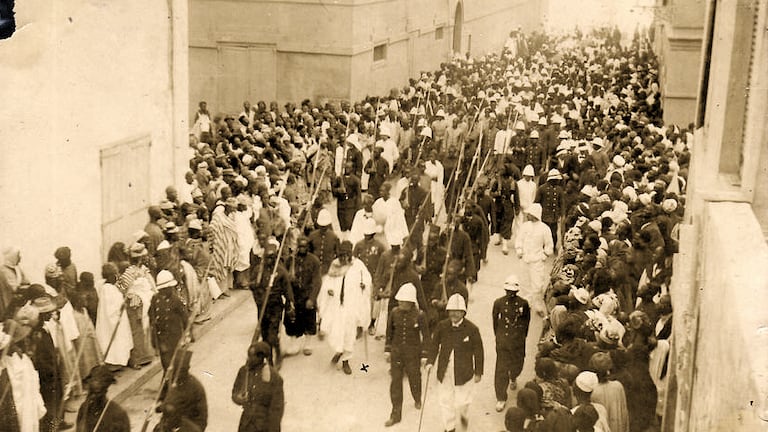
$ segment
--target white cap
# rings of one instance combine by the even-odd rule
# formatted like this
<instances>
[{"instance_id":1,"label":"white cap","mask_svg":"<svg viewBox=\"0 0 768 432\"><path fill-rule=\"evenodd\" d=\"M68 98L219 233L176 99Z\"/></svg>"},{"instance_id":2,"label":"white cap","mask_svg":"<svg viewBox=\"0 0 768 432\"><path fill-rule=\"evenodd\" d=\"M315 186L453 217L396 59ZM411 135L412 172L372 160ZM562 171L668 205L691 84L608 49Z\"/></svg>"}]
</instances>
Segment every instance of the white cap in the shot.
<instances>
[{"instance_id":1,"label":"white cap","mask_svg":"<svg viewBox=\"0 0 768 432\"><path fill-rule=\"evenodd\" d=\"M530 138L539 138L539 132L537 130L533 130L530 135Z\"/></svg>"},{"instance_id":2,"label":"white cap","mask_svg":"<svg viewBox=\"0 0 768 432\"><path fill-rule=\"evenodd\" d=\"M520 121L517 121L515 124L514 129L517 130L525 130L525 126L524 122Z\"/></svg>"},{"instance_id":3,"label":"white cap","mask_svg":"<svg viewBox=\"0 0 768 432\"><path fill-rule=\"evenodd\" d=\"M590 297L589 293L586 289L582 288L572 289L573 297L580 303L586 305L589 301Z\"/></svg>"},{"instance_id":4,"label":"white cap","mask_svg":"<svg viewBox=\"0 0 768 432\"><path fill-rule=\"evenodd\" d=\"M504 283L504 289L508 291L514 291L516 292L520 290L520 285L518 277L514 274L508 276Z\"/></svg>"},{"instance_id":5,"label":"white cap","mask_svg":"<svg viewBox=\"0 0 768 432\"><path fill-rule=\"evenodd\" d=\"M157 251L161 250L170 249L170 243L166 240L161 241L156 248Z\"/></svg>"},{"instance_id":6,"label":"white cap","mask_svg":"<svg viewBox=\"0 0 768 432\"><path fill-rule=\"evenodd\" d=\"M437 117L441 117L445 118L446 116L446 114L443 109L439 109L437 113L436 114Z\"/></svg>"},{"instance_id":7,"label":"white cap","mask_svg":"<svg viewBox=\"0 0 768 432\"><path fill-rule=\"evenodd\" d=\"M598 383L598 379L597 375L593 372L587 371L582 371L575 379L575 384L577 388L584 392L588 393L592 393L594 389Z\"/></svg>"},{"instance_id":8,"label":"white cap","mask_svg":"<svg viewBox=\"0 0 768 432\"><path fill-rule=\"evenodd\" d=\"M433 137L431 128L427 126L426 126L421 130L420 135L421 136L425 136L431 138Z\"/></svg>"},{"instance_id":9,"label":"white cap","mask_svg":"<svg viewBox=\"0 0 768 432\"><path fill-rule=\"evenodd\" d=\"M555 179L560 180L562 179L562 176L558 169L553 168L548 172L547 181Z\"/></svg>"},{"instance_id":10,"label":"white cap","mask_svg":"<svg viewBox=\"0 0 768 432\"><path fill-rule=\"evenodd\" d=\"M447 311L454 310L460 310L466 312L466 304L464 298L459 294L453 294L448 300L446 308Z\"/></svg>"},{"instance_id":11,"label":"white cap","mask_svg":"<svg viewBox=\"0 0 768 432\"><path fill-rule=\"evenodd\" d=\"M317 225L322 226L327 226L331 224L332 220L330 212L326 209L321 209L318 215L317 221Z\"/></svg>"},{"instance_id":12,"label":"white cap","mask_svg":"<svg viewBox=\"0 0 768 432\"><path fill-rule=\"evenodd\" d=\"M163 288L172 287L177 285L177 282L171 272L167 270L163 270L158 273L156 280L157 282L156 286L158 289Z\"/></svg>"},{"instance_id":13,"label":"white cap","mask_svg":"<svg viewBox=\"0 0 768 432\"><path fill-rule=\"evenodd\" d=\"M405 301L410 302L417 303L417 299L416 288L412 283L406 283L400 287L395 297L395 300L400 301Z\"/></svg>"},{"instance_id":14,"label":"white cap","mask_svg":"<svg viewBox=\"0 0 768 432\"><path fill-rule=\"evenodd\" d=\"M612 161L614 165L618 167L622 167L624 166L626 162L624 158L620 155L615 155Z\"/></svg>"},{"instance_id":15,"label":"white cap","mask_svg":"<svg viewBox=\"0 0 768 432\"><path fill-rule=\"evenodd\" d=\"M371 218L365 218L362 225L363 234L365 235L369 235L376 234L378 230L378 225L377 225L375 220Z\"/></svg>"},{"instance_id":16,"label":"white cap","mask_svg":"<svg viewBox=\"0 0 768 432\"><path fill-rule=\"evenodd\" d=\"M195 229L199 231L203 230L202 229L202 224L200 220L201 219L194 219L190 220L188 225L188 229Z\"/></svg>"},{"instance_id":17,"label":"white cap","mask_svg":"<svg viewBox=\"0 0 768 432\"><path fill-rule=\"evenodd\" d=\"M542 212L542 208L540 204L536 203L532 204L527 208L525 212L530 215L534 217L540 221L541 220Z\"/></svg>"},{"instance_id":18,"label":"white cap","mask_svg":"<svg viewBox=\"0 0 768 432\"><path fill-rule=\"evenodd\" d=\"M529 164L525 166L522 173L523 176L531 176L531 177L535 176L535 172L533 166Z\"/></svg>"}]
</instances>

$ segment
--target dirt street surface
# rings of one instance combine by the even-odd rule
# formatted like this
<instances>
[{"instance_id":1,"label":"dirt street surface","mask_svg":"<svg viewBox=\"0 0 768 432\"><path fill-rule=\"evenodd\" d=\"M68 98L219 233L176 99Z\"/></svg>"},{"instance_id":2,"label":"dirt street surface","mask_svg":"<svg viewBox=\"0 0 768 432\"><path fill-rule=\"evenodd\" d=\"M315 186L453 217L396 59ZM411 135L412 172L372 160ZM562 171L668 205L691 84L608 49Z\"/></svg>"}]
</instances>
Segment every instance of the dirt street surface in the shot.
<instances>
[{"instance_id":1,"label":"dirt street surface","mask_svg":"<svg viewBox=\"0 0 768 432\"><path fill-rule=\"evenodd\" d=\"M351 365L354 373L349 377L329 362L333 354L327 344L316 339L311 342L315 352L310 356L298 355L286 358L280 373L283 377L286 403L282 431L344 432L349 431L418 431L419 412L414 408L408 385L404 383L404 401L402 422L387 429L383 424L389 417L391 406L389 395L389 366L383 357L384 342L367 336L367 356L363 339L358 340ZM191 371L204 385L207 393L209 413L208 432L237 431L241 409L231 401L231 391L238 368L244 364L247 350L257 321L256 308L249 293L238 292L226 302L241 302L239 306L191 347L194 352ZM517 272L524 287L528 279L514 253L504 256L499 246L490 245L488 254L489 262L481 270L479 280L471 291L467 318L480 327L485 353L485 370L481 381L476 387L470 414L469 431L497 431L503 429L503 414L494 410L493 374L496 358L490 317L493 300L505 294L501 284L510 273ZM151 408L161 380L158 373L122 404L130 414L133 430L140 430L146 411ZM430 378L424 409L422 431L443 431L434 369ZM527 343L527 357L523 373L518 381L520 385L533 377L533 360L543 321L533 312ZM508 406L514 405L515 396L510 394ZM369 366L367 372L360 370L363 363ZM158 419L152 418L149 431Z\"/></svg>"}]
</instances>

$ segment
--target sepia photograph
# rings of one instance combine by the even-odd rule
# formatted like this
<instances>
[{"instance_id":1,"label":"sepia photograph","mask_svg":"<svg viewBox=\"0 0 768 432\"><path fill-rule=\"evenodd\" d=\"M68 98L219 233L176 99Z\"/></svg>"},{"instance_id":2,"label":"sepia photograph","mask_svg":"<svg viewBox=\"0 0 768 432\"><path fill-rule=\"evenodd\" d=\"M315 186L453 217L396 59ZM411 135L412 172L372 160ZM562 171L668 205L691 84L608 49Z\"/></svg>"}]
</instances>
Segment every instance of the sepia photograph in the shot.
<instances>
[{"instance_id":1,"label":"sepia photograph","mask_svg":"<svg viewBox=\"0 0 768 432\"><path fill-rule=\"evenodd\" d=\"M0 432L768 432L768 0L0 0L0 337Z\"/></svg>"}]
</instances>

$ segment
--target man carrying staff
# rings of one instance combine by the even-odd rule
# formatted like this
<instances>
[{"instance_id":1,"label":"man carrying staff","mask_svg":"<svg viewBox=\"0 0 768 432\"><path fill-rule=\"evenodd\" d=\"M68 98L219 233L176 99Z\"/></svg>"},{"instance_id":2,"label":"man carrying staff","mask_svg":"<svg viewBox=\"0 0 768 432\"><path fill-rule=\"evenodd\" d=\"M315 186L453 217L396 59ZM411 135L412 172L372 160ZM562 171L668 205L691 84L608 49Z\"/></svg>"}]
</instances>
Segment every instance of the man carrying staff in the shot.
<instances>
[{"instance_id":1,"label":"man carrying staff","mask_svg":"<svg viewBox=\"0 0 768 432\"><path fill-rule=\"evenodd\" d=\"M432 340L430 344L428 358L425 372L429 374L434 363L438 362L437 370L438 390L444 427L446 431L455 432L458 424L466 431L469 423L468 414L472 396L473 386L481 381L484 363L484 356L482 340L477 326L465 318L466 312L466 304L463 297L459 294L454 294L449 298L447 307L449 318L438 323L434 331Z\"/></svg>"},{"instance_id":2,"label":"man carrying staff","mask_svg":"<svg viewBox=\"0 0 768 432\"><path fill-rule=\"evenodd\" d=\"M90 432L100 430L114 432L130 432L130 420L125 410L114 401L107 399L107 392L110 386L116 382L113 373L107 365L100 365L93 368L90 373L84 380L88 390L88 395L78 411L76 425L76 432Z\"/></svg>"},{"instance_id":3,"label":"man carrying staff","mask_svg":"<svg viewBox=\"0 0 768 432\"><path fill-rule=\"evenodd\" d=\"M297 250L290 262L290 273L292 280L296 312L293 320L289 319L285 321L286 332L288 336L304 337L303 355L312 355L311 342L312 336L316 334L316 306L317 298L322 282L319 259L309 252L309 240L304 236L300 236L297 241Z\"/></svg>"},{"instance_id":4,"label":"man carrying staff","mask_svg":"<svg viewBox=\"0 0 768 432\"><path fill-rule=\"evenodd\" d=\"M256 342L248 348L246 365L242 366L238 372L232 391L232 401L243 408L239 423L238 432L280 432L280 426L284 411L284 400L283 381L277 371L268 364L266 360L270 354L270 346L264 342Z\"/></svg>"},{"instance_id":5,"label":"man carrying staff","mask_svg":"<svg viewBox=\"0 0 768 432\"><path fill-rule=\"evenodd\" d=\"M259 310L260 318L260 332L262 339L272 347L272 355L269 362L279 369L282 362L279 339L279 329L284 309L290 319L295 319L294 294L288 272L281 263L276 262L277 258L278 246L273 242L268 242L264 251L264 264L260 279L256 279L251 282L251 288L253 297Z\"/></svg>"}]
</instances>

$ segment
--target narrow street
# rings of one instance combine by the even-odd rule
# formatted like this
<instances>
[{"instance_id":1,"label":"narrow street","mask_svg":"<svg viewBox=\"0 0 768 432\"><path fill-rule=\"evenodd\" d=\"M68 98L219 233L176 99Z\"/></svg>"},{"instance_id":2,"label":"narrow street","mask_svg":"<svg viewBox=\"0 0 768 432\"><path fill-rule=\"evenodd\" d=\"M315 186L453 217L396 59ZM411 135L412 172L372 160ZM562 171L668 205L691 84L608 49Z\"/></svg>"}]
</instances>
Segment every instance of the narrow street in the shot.
<instances>
[{"instance_id":1,"label":"narrow street","mask_svg":"<svg viewBox=\"0 0 768 432\"><path fill-rule=\"evenodd\" d=\"M383 358L383 341L368 337L368 352L366 356L364 339L358 341L353 362L353 374L349 377L329 363L333 354L325 343L315 339L313 343L314 353L308 357L301 355L286 358L280 372L284 380L286 403L282 429L288 431L344 432L349 431L414 431L418 429L419 411L415 410L406 383L402 422L390 428L383 427L390 413L388 365ZM231 400L231 390L238 368L245 363L246 351L257 321L256 310L249 292L240 291L225 301L242 302L235 310L193 345L192 372L206 388L209 410L208 432L236 431L241 411ZM473 288L467 317L480 327L485 351L485 370L481 383L477 386L470 414L470 431L497 431L503 426L503 413L495 413L494 405L493 377L495 354L490 312L494 299L504 294L502 282L510 272L518 272L524 285L526 280L521 264L513 254L505 256L500 252L500 247L491 245L489 249L489 264L480 271L480 280ZM159 373L122 404L130 416L133 430L140 430L147 409L152 406L160 381ZM430 378L423 418L422 431L442 431L434 372ZM521 385L533 376L533 360L542 325L541 320L534 312L527 342L527 357L523 373L519 381ZM368 372L360 370L363 363L369 365ZM508 406L515 404L513 395ZM153 418L150 427L157 421Z\"/></svg>"}]
</instances>

